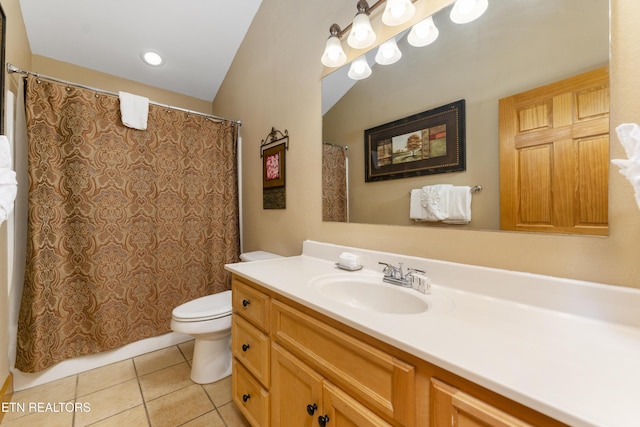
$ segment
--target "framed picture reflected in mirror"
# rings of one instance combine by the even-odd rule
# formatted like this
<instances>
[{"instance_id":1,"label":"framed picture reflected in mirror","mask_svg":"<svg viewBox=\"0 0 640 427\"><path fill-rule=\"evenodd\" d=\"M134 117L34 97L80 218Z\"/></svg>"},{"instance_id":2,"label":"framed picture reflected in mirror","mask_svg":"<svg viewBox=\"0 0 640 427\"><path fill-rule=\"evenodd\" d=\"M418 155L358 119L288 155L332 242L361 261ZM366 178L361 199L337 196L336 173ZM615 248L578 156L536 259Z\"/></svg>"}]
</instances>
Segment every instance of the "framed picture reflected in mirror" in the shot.
<instances>
[{"instance_id":1,"label":"framed picture reflected in mirror","mask_svg":"<svg viewBox=\"0 0 640 427\"><path fill-rule=\"evenodd\" d=\"M465 147L465 101L461 100L369 129L364 131L365 147L365 181L367 182L466 170Z\"/></svg>"}]
</instances>

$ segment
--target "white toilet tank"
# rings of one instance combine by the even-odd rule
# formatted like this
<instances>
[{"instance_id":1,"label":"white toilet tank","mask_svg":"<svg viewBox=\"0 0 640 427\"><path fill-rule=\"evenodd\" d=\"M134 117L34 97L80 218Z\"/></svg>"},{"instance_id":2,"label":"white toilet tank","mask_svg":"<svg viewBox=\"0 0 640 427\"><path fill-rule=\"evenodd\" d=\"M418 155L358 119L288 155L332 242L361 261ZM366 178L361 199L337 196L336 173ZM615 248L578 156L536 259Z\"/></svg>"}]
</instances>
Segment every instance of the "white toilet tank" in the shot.
<instances>
[{"instance_id":1,"label":"white toilet tank","mask_svg":"<svg viewBox=\"0 0 640 427\"><path fill-rule=\"evenodd\" d=\"M247 262L265 260L279 258L283 257L282 256L272 253L264 251L253 251L249 252L240 254L240 260L243 262Z\"/></svg>"}]
</instances>

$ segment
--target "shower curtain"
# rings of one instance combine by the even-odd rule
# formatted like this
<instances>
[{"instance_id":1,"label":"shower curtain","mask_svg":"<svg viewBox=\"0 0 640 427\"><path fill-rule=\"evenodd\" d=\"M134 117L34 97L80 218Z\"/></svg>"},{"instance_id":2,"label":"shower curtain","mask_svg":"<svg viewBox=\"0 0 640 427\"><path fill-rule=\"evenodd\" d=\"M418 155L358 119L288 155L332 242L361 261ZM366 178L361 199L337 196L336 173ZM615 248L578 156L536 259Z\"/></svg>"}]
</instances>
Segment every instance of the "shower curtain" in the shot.
<instances>
[{"instance_id":1,"label":"shower curtain","mask_svg":"<svg viewBox=\"0 0 640 427\"><path fill-rule=\"evenodd\" d=\"M29 76L26 81L29 181L29 217L26 273L18 326L16 367L24 372L37 372L65 359L113 349L128 343L168 332L173 308L189 300L230 288L230 277L223 267L225 263L237 262L239 253L239 232L236 148L237 124L229 122L216 122L202 116L150 105L147 131L132 130L121 124L118 98Z\"/></svg>"},{"instance_id":2,"label":"shower curtain","mask_svg":"<svg viewBox=\"0 0 640 427\"><path fill-rule=\"evenodd\" d=\"M323 221L335 221L348 222L348 200L347 177L347 166L346 147L329 144L323 144L322 168L322 174L323 190L322 197Z\"/></svg>"}]
</instances>

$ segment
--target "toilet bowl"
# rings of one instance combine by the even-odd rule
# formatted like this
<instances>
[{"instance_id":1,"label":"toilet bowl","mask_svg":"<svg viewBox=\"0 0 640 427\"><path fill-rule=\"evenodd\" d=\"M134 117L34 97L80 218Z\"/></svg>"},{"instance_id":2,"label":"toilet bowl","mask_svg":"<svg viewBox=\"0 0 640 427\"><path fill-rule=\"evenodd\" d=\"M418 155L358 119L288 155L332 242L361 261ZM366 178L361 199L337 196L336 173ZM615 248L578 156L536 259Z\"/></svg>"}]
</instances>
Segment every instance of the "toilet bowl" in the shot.
<instances>
[{"instance_id":1,"label":"toilet bowl","mask_svg":"<svg viewBox=\"0 0 640 427\"><path fill-rule=\"evenodd\" d=\"M195 299L177 307L172 312L171 329L175 332L192 335L195 339L194 350L190 377L195 383L204 384L214 382L229 375L231 371L230 339L231 333L231 291L222 292Z\"/></svg>"},{"instance_id":2,"label":"toilet bowl","mask_svg":"<svg viewBox=\"0 0 640 427\"><path fill-rule=\"evenodd\" d=\"M175 332L191 335L195 338L194 352L190 377L195 383L205 384L217 381L231 374L231 324L232 304L231 291L225 291L192 300L177 307L172 311L171 330ZM243 262L276 258L281 256L262 251L257 251L243 254L240 257Z\"/></svg>"}]
</instances>

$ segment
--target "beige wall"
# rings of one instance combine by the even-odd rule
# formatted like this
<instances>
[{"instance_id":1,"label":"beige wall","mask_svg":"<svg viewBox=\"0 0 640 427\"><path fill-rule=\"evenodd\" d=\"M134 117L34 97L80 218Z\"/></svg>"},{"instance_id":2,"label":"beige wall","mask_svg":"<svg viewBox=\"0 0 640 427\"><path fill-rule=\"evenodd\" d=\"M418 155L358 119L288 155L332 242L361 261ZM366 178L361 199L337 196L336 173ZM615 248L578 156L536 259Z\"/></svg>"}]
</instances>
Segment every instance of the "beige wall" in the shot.
<instances>
[{"instance_id":1,"label":"beige wall","mask_svg":"<svg viewBox=\"0 0 640 427\"><path fill-rule=\"evenodd\" d=\"M28 69L34 72L64 80L112 92L124 91L147 97L152 101L162 104L169 105L204 113L210 114L212 106L210 102L172 92L100 72L68 63L37 55L32 56L32 67Z\"/></svg>"},{"instance_id":2,"label":"beige wall","mask_svg":"<svg viewBox=\"0 0 640 427\"><path fill-rule=\"evenodd\" d=\"M355 1L329 0L322 1L264 0L214 103L214 113L242 119L244 184L244 250L263 249L291 255L300 253L302 240L309 239L439 259L627 286L640 287L640 265L637 255L640 244L640 211L634 201L632 186L612 167L610 174L610 237L555 236L466 230L418 229L407 227L321 222L321 84L322 66L319 61L331 23L336 22L343 26L351 20L355 11ZM612 0L612 71L611 118L612 128L623 122L640 122L640 81L636 71L640 66L640 11L633 0ZM287 210L262 210L260 142L273 126L290 131L290 149L287 153ZM611 147L613 159L624 157L624 150L613 136ZM274 23L280 31L274 31Z\"/></svg>"}]
</instances>

